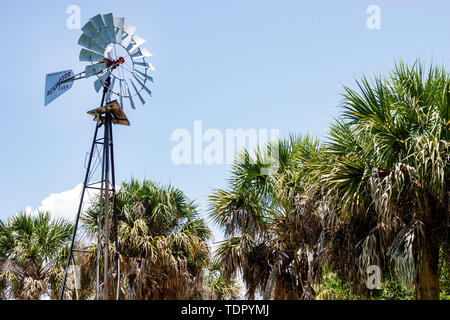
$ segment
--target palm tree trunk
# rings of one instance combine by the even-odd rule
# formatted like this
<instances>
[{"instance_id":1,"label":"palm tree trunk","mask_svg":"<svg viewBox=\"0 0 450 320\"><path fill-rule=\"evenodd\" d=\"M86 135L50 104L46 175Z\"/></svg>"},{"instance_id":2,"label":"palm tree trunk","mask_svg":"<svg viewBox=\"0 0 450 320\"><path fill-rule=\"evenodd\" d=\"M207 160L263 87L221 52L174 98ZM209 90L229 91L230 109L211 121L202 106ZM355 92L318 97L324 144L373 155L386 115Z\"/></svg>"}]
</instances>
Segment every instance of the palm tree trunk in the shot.
<instances>
[{"instance_id":1,"label":"palm tree trunk","mask_svg":"<svg viewBox=\"0 0 450 320\"><path fill-rule=\"evenodd\" d=\"M269 278L266 285L265 291L263 297L264 300L271 300L275 299L276 290L277 286L278 274L278 267L274 266L271 271Z\"/></svg>"},{"instance_id":2,"label":"palm tree trunk","mask_svg":"<svg viewBox=\"0 0 450 320\"><path fill-rule=\"evenodd\" d=\"M428 247L428 252L424 256L422 260L421 267L419 273L419 291L421 300L439 300L440 295L439 280L439 272L438 268L439 256L439 243L430 243Z\"/></svg>"},{"instance_id":3,"label":"palm tree trunk","mask_svg":"<svg viewBox=\"0 0 450 320\"><path fill-rule=\"evenodd\" d=\"M248 300L252 300L251 301L255 300L255 290L252 289L248 294Z\"/></svg>"}]
</instances>

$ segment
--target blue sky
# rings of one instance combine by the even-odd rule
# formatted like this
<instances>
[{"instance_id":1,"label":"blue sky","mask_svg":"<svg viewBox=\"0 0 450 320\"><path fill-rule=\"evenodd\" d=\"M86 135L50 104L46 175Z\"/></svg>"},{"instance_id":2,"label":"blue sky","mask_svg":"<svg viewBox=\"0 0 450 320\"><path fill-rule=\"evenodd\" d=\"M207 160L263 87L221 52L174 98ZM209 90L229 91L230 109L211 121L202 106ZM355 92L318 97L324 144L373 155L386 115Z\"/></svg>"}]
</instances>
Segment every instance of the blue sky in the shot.
<instances>
[{"instance_id":1,"label":"blue sky","mask_svg":"<svg viewBox=\"0 0 450 320\"><path fill-rule=\"evenodd\" d=\"M365 74L384 73L400 58L410 63L421 57L425 61L448 65L450 53L450 3L446 1L373 1L354 0L266 1L258 0L196 1L104 1L10 1L2 5L2 75L0 83L3 90L0 134L2 155L0 159L0 218L5 218L27 207L37 208L47 196L72 189L83 181L85 156L95 127L85 112L98 105L100 97L94 90L92 80L81 81L45 109L43 103L45 73L66 70L82 71L85 65L78 62L80 30L69 30L66 26L68 5L79 5L83 24L95 14L112 12L117 16L125 16L127 22L137 27L137 33L148 40L145 46L154 56L151 60L156 68L153 98L146 99L148 103L136 111L125 110L133 126L117 128L115 132L117 179L146 178L180 187L204 209L207 195L214 189L225 187L228 169L227 165L175 165L171 160L171 151L176 143L171 141L172 131L182 128L193 131L194 121L201 120L205 129L279 129L282 137L294 133L326 136L328 125L338 114L342 85L353 85L355 79ZM369 30L366 25L368 5L377 5L381 10L381 30Z\"/></svg>"}]
</instances>

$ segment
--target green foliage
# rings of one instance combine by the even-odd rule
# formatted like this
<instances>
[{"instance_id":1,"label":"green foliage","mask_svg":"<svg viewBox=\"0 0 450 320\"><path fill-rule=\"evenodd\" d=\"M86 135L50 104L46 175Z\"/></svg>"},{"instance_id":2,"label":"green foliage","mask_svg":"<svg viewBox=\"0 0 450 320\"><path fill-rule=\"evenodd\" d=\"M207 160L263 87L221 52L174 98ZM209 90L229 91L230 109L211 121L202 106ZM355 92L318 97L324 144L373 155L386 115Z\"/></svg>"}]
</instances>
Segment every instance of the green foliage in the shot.
<instances>
[{"instance_id":1,"label":"green foliage","mask_svg":"<svg viewBox=\"0 0 450 320\"><path fill-rule=\"evenodd\" d=\"M377 290L373 290L370 293L370 299L375 300L412 300L416 299L416 295L413 290L405 288L395 277L388 277L382 284L382 288Z\"/></svg>"},{"instance_id":2,"label":"green foliage","mask_svg":"<svg viewBox=\"0 0 450 320\"><path fill-rule=\"evenodd\" d=\"M210 253L207 242L211 235L210 231L205 221L200 218L195 203L187 198L181 190L168 186L162 186L147 180L140 181L133 179L122 184L116 200L118 227L119 254L123 281L122 291L124 299L195 299L201 297L203 293L203 284L202 279L204 269L208 267ZM83 226L93 237L98 228L98 219L99 205L98 200L83 216ZM85 267L92 276L95 271L91 262L95 255L94 251L86 260ZM114 235L111 231L111 248L113 248Z\"/></svg>"},{"instance_id":3,"label":"green foliage","mask_svg":"<svg viewBox=\"0 0 450 320\"><path fill-rule=\"evenodd\" d=\"M258 294L267 299L311 299L314 295L311 284L320 273L317 261L311 263L307 254L312 251L316 240L319 235L321 226L318 217L310 211L304 209L301 204L301 195L305 190L305 182L308 178L307 163L312 163L321 157L322 147L318 141L307 136L303 137L291 136L290 138L269 143L263 148L256 149L253 158L246 149L238 155L232 166L229 189L216 191L209 197L210 205L210 216L215 223L223 229L226 237L217 250L217 256L226 279L230 279L241 273L247 290L247 297L252 300Z\"/></svg>"},{"instance_id":4,"label":"green foliage","mask_svg":"<svg viewBox=\"0 0 450 320\"><path fill-rule=\"evenodd\" d=\"M339 221L331 238L327 257L331 268L341 275L346 271L346 277L354 291L363 296L369 295L364 287L365 270L371 265L378 265L384 274L392 274L405 286L418 284L417 289L424 298L438 298L439 293L436 273L428 273L425 269L436 270L439 248L447 246L449 213L448 209L450 184L449 168L450 132L446 126L449 118L449 92L450 78L442 68L431 67L427 70L419 62L411 67L400 62L388 77L376 77L371 81L364 77L357 85L357 89L346 87L343 102L343 111L341 117L331 128L326 158L317 167L317 181L310 186L313 194L317 188L322 189L321 206L338 216ZM388 295L399 290L388 286ZM406 296L399 292L392 296Z\"/></svg>"},{"instance_id":5,"label":"green foliage","mask_svg":"<svg viewBox=\"0 0 450 320\"><path fill-rule=\"evenodd\" d=\"M356 83L356 88L345 87L341 116L331 127L325 146L313 139L296 137L271 143L264 149L258 149L253 159L246 150L239 154L232 167L229 190L216 190L210 198L212 220L224 229L227 239L217 250L227 276L242 271L249 297L253 297L256 290L271 294L266 296L282 299L306 299L314 296L311 287L321 275L321 268L326 267L335 275L324 279L334 297L370 297L380 299L408 299L416 295L424 299L439 299L439 281L437 271L439 249L448 251L450 187L450 132L448 124L450 119L450 78L444 69L432 66L428 69L420 63L409 66L400 62L388 76L369 79L365 77ZM366 269L372 265L380 266L382 274L391 275L382 289L371 293L365 286ZM269 160L275 154L279 165L269 169ZM413 294L406 287L417 289Z\"/></svg>"},{"instance_id":6,"label":"green foliage","mask_svg":"<svg viewBox=\"0 0 450 320\"><path fill-rule=\"evenodd\" d=\"M227 280L222 271L220 265L216 260L212 260L208 268L205 272L204 281L205 286L211 291L211 295L206 295L205 299L224 300L233 300L239 298L239 293L241 289L236 280Z\"/></svg>"},{"instance_id":7,"label":"green foliage","mask_svg":"<svg viewBox=\"0 0 450 320\"><path fill-rule=\"evenodd\" d=\"M60 284L65 260L73 230L73 226L63 219L53 220L49 213L39 212L36 216L20 213L12 217L6 222L0 221L0 297L14 299L38 299L45 295L55 297Z\"/></svg>"},{"instance_id":8,"label":"green foliage","mask_svg":"<svg viewBox=\"0 0 450 320\"><path fill-rule=\"evenodd\" d=\"M441 254L440 267L440 299L443 300L450 300L450 266L448 262L447 263Z\"/></svg>"},{"instance_id":9,"label":"green foliage","mask_svg":"<svg viewBox=\"0 0 450 320\"><path fill-rule=\"evenodd\" d=\"M335 274L331 272L324 273L321 283L316 290L317 290L317 300L355 300L359 298L351 292L349 284L343 281Z\"/></svg>"}]
</instances>

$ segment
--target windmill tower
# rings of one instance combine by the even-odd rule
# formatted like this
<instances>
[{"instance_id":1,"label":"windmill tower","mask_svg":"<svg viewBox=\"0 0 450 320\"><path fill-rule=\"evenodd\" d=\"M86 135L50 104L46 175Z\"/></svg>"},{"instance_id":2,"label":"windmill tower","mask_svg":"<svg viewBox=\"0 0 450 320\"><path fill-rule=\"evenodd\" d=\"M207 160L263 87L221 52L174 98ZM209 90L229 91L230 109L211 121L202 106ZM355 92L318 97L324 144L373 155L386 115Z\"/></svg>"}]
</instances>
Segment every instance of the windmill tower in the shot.
<instances>
[{"instance_id":1,"label":"windmill tower","mask_svg":"<svg viewBox=\"0 0 450 320\"><path fill-rule=\"evenodd\" d=\"M45 106L49 104L58 97L72 88L73 83L77 80L88 78L95 78L94 87L98 94L102 89L101 106L88 112L94 118L95 128L78 209L59 299L64 299L68 285L69 272L76 273L76 254L95 254L95 267L96 271L94 285L95 299L120 299L120 272L119 247L117 229L116 188L114 160L113 125L130 125L126 115L123 110L124 104L128 104L132 109L136 109L137 100L145 104L142 94L144 91L151 96L151 92L146 85L154 79L149 75L154 69L147 59L152 56L146 49L140 47L147 41L135 34L136 27L125 24L125 19L115 17L110 13L93 17L84 25L78 43L82 47L79 57L81 62L89 62L84 71L75 75L71 69L46 75ZM85 196L90 189L99 193L99 206L97 210L97 248L79 248L76 242ZM98 167L101 167L99 180L92 181ZM79 299L79 283L72 287ZM96 167L94 156L96 152L98 156ZM115 243L112 249L110 242Z\"/></svg>"}]
</instances>

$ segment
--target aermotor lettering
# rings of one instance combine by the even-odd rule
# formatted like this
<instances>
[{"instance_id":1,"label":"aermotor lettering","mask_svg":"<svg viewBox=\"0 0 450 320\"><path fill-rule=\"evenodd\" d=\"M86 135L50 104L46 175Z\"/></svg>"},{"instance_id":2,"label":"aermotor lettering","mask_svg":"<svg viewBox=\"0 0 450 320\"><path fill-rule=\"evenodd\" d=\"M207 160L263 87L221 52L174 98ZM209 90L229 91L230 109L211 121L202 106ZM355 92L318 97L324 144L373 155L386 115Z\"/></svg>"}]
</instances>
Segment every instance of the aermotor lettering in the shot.
<instances>
[{"instance_id":1,"label":"aermotor lettering","mask_svg":"<svg viewBox=\"0 0 450 320\"><path fill-rule=\"evenodd\" d=\"M59 90L64 90L69 88L68 84L60 86L60 84L61 82L66 80L71 77L71 71L64 73L58 80L56 84L49 90L47 92L47 96L51 95L51 94L59 88Z\"/></svg>"}]
</instances>

